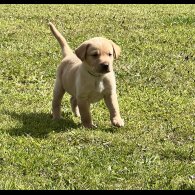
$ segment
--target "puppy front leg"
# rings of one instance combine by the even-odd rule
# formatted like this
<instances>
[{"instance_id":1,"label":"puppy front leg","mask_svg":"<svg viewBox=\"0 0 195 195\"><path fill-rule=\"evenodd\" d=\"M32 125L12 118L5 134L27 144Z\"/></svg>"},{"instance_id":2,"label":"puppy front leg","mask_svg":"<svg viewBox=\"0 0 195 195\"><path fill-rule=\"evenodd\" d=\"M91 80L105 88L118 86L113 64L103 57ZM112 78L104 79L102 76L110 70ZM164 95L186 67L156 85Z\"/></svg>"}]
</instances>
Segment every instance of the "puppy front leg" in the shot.
<instances>
[{"instance_id":1,"label":"puppy front leg","mask_svg":"<svg viewBox=\"0 0 195 195\"><path fill-rule=\"evenodd\" d=\"M110 114L110 119L113 125L119 127L120 127L124 126L124 122L120 115L119 107L118 103L117 96L116 94L109 94L105 96L104 99L107 106L109 110Z\"/></svg>"},{"instance_id":2,"label":"puppy front leg","mask_svg":"<svg viewBox=\"0 0 195 195\"><path fill-rule=\"evenodd\" d=\"M88 101L87 100L79 99L78 97L77 102L79 109L80 114L82 123L84 126L84 127L88 128L92 128L95 127L92 123L91 115L90 110L90 105Z\"/></svg>"}]
</instances>

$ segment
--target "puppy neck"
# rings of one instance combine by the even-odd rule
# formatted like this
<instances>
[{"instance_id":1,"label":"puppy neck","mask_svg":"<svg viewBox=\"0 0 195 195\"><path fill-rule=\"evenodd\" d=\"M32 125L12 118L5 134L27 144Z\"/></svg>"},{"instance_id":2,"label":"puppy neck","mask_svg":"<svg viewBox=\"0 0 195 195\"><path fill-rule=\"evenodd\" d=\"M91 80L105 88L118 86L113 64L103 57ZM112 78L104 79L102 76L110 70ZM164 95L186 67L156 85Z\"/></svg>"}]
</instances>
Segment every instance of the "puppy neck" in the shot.
<instances>
[{"instance_id":1,"label":"puppy neck","mask_svg":"<svg viewBox=\"0 0 195 195\"><path fill-rule=\"evenodd\" d=\"M102 77L103 75L93 73L88 70L87 71L91 76L96 77Z\"/></svg>"}]
</instances>

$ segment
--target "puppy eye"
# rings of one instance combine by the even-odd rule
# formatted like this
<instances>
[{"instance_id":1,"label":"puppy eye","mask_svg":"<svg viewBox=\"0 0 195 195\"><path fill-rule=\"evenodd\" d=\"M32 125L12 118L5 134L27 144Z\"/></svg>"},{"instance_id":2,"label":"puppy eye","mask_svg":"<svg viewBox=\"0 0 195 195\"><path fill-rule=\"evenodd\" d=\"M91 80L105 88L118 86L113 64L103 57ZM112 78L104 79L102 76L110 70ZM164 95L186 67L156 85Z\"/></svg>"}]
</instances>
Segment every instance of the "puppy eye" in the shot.
<instances>
[{"instance_id":1,"label":"puppy eye","mask_svg":"<svg viewBox=\"0 0 195 195\"><path fill-rule=\"evenodd\" d=\"M98 55L99 54L95 53L91 55L94 57L97 57Z\"/></svg>"},{"instance_id":2,"label":"puppy eye","mask_svg":"<svg viewBox=\"0 0 195 195\"><path fill-rule=\"evenodd\" d=\"M112 56L112 54L110 53L107 55Z\"/></svg>"}]
</instances>

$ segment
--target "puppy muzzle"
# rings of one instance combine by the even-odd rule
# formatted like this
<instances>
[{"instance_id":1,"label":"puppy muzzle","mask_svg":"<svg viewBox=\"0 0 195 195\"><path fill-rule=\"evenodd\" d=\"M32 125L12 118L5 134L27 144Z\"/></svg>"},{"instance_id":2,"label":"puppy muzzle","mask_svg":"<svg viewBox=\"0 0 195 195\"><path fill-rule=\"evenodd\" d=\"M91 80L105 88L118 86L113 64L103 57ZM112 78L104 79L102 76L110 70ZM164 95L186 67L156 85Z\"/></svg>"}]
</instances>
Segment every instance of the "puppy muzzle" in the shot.
<instances>
[{"instance_id":1,"label":"puppy muzzle","mask_svg":"<svg viewBox=\"0 0 195 195\"><path fill-rule=\"evenodd\" d=\"M109 64L103 63L101 65L100 63L100 68L102 73L106 73L110 72L110 69Z\"/></svg>"}]
</instances>

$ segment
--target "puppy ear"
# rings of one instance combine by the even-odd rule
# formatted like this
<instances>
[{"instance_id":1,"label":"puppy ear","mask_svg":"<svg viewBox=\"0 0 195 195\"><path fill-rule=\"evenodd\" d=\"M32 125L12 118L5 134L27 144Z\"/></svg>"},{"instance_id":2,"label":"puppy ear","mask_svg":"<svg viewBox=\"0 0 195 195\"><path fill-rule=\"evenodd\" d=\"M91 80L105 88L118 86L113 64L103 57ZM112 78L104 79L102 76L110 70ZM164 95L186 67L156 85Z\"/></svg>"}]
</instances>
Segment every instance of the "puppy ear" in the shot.
<instances>
[{"instance_id":1,"label":"puppy ear","mask_svg":"<svg viewBox=\"0 0 195 195\"><path fill-rule=\"evenodd\" d=\"M85 42L81 44L75 51L75 53L80 60L83 61L85 60L88 47L89 47L89 43L87 42Z\"/></svg>"},{"instance_id":2,"label":"puppy ear","mask_svg":"<svg viewBox=\"0 0 195 195\"><path fill-rule=\"evenodd\" d=\"M114 52L114 56L116 60L119 56L121 51L121 48L111 40L110 40L113 47Z\"/></svg>"}]
</instances>

